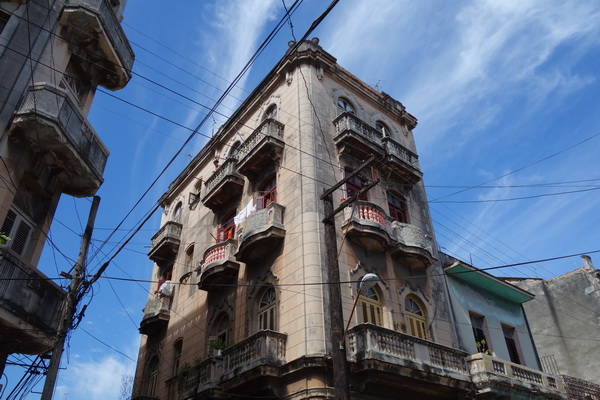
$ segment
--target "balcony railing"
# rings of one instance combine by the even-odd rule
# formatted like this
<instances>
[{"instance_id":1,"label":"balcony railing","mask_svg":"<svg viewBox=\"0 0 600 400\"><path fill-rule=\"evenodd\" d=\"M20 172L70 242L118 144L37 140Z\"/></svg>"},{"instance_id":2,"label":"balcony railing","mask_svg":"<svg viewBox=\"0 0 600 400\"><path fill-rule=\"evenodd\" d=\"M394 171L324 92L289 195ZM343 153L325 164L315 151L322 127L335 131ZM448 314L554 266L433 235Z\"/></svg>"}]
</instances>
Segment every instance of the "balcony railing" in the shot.
<instances>
[{"instance_id":1,"label":"balcony railing","mask_svg":"<svg viewBox=\"0 0 600 400\"><path fill-rule=\"evenodd\" d=\"M404 223L394 220L380 207L372 203L361 201L357 201L356 205L347 207L344 211L345 222L342 228L347 230L349 238L371 252L381 252L389 248L393 253L402 255L416 268L425 268L433 263L433 238L414 225Z\"/></svg>"},{"instance_id":2,"label":"balcony railing","mask_svg":"<svg viewBox=\"0 0 600 400\"><path fill-rule=\"evenodd\" d=\"M236 171L237 159L229 157L205 182L205 194L202 200L203 204L215 212L235 198L240 196L244 186L244 178Z\"/></svg>"},{"instance_id":3,"label":"balcony railing","mask_svg":"<svg viewBox=\"0 0 600 400\"><path fill-rule=\"evenodd\" d=\"M370 324L361 324L349 330L348 336L349 348L348 356L351 361L358 363L368 360L376 360L399 367L398 371L411 375L411 370L428 373L438 376L442 376L461 381L470 381L466 360L466 353L462 351L425 340Z\"/></svg>"},{"instance_id":4,"label":"balcony railing","mask_svg":"<svg viewBox=\"0 0 600 400\"><path fill-rule=\"evenodd\" d=\"M170 318L170 313L171 297L150 298L143 310L144 314L139 329L140 333L145 334L149 334L166 326Z\"/></svg>"},{"instance_id":5,"label":"balcony railing","mask_svg":"<svg viewBox=\"0 0 600 400\"><path fill-rule=\"evenodd\" d=\"M131 77L131 70L134 59L134 53L111 5L105 0L67 0L60 22L69 29L74 39L89 42L91 32L102 32L99 36L98 50L107 61L91 63L101 69L97 75L102 79L100 84L112 90L124 87Z\"/></svg>"},{"instance_id":6,"label":"balcony railing","mask_svg":"<svg viewBox=\"0 0 600 400\"><path fill-rule=\"evenodd\" d=\"M91 196L96 192L102 182L102 176L109 153L104 145L90 124L82 114L79 108L65 91L46 83L39 83L30 87L21 105L15 113L11 135L21 135L35 147L36 151L54 153L56 159L56 168L62 168L68 172L73 171L64 181L63 192L75 196Z\"/></svg>"},{"instance_id":7,"label":"balcony railing","mask_svg":"<svg viewBox=\"0 0 600 400\"><path fill-rule=\"evenodd\" d=\"M238 171L242 174L251 177L255 176L263 170L265 166L281 158L284 146L283 135L284 125L273 119L265 119L259 126L246 140L240 147L238 153Z\"/></svg>"},{"instance_id":8,"label":"balcony railing","mask_svg":"<svg viewBox=\"0 0 600 400\"><path fill-rule=\"evenodd\" d=\"M6 321L0 334L0 348L9 349L13 352L31 354L41 354L51 349L59 322L59 311L66 294L63 290L38 270L24 263L5 245L0 245L0 307L5 315L10 314L14 315L15 327Z\"/></svg>"},{"instance_id":9,"label":"balcony railing","mask_svg":"<svg viewBox=\"0 0 600 400\"><path fill-rule=\"evenodd\" d=\"M180 386L181 398L188 398L208 390L225 389L235 385L242 385L246 383L244 373L256 368L267 367L279 367L285 363L286 341L287 335L272 331L261 331L222 351L222 356L208 358L197 365L183 372L180 378ZM269 372L264 370L264 373L249 375L251 380L254 377L265 377ZM236 376L235 384L226 382Z\"/></svg>"},{"instance_id":10,"label":"balcony railing","mask_svg":"<svg viewBox=\"0 0 600 400\"><path fill-rule=\"evenodd\" d=\"M148 256L150 259L159 264L172 262L179 248L182 230L182 224L174 221L167 221L152 238L152 246Z\"/></svg>"},{"instance_id":11,"label":"balcony railing","mask_svg":"<svg viewBox=\"0 0 600 400\"><path fill-rule=\"evenodd\" d=\"M237 248L237 240L233 239L229 239L224 242L212 246L205 251L200 270L198 286L201 290L205 290L218 289L218 286L212 287L215 285L235 282L239 268L239 264L236 259L235 255Z\"/></svg>"},{"instance_id":12,"label":"balcony railing","mask_svg":"<svg viewBox=\"0 0 600 400\"><path fill-rule=\"evenodd\" d=\"M385 166L395 172L400 176L401 180L411 184L418 182L422 178L422 174L418 167L418 157L416 154L397 142L388 137L381 139L385 149L387 158L386 161Z\"/></svg>"},{"instance_id":13,"label":"balcony railing","mask_svg":"<svg viewBox=\"0 0 600 400\"><path fill-rule=\"evenodd\" d=\"M336 127L336 134L335 141L341 152L350 154L360 159L365 159L372 154L378 155L382 156L385 152L383 145L381 132L380 132L351 113L345 112L336 118L333 122Z\"/></svg>"},{"instance_id":14,"label":"balcony railing","mask_svg":"<svg viewBox=\"0 0 600 400\"><path fill-rule=\"evenodd\" d=\"M511 385L525 391L531 391L544 394L544 397L559 398L566 398L564 383L561 377L548 374L541 371L537 370L484 354L480 353L469 356L467 359L468 367L474 383L479 387L479 390L490 391L502 391L508 379Z\"/></svg>"},{"instance_id":15,"label":"balcony railing","mask_svg":"<svg viewBox=\"0 0 600 400\"><path fill-rule=\"evenodd\" d=\"M345 220L343 227L346 231L350 239L357 243L369 251L376 252L381 252L390 245L390 238L388 226L389 222L384 210L375 204L363 201L357 201L356 205L348 207L344 210Z\"/></svg>"},{"instance_id":16,"label":"balcony railing","mask_svg":"<svg viewBox=\"0 0 600 400\"><path fill-rule=\"evenodd\" d=\"M285 237L285 228L283 224L283 218L285 207L277 203L272 202L265 208L255 211L246 219L238 230L238 239L240 243L236 258L241 261L246 262L262 258L271 252Z\"/></svg>"}]
</instances>

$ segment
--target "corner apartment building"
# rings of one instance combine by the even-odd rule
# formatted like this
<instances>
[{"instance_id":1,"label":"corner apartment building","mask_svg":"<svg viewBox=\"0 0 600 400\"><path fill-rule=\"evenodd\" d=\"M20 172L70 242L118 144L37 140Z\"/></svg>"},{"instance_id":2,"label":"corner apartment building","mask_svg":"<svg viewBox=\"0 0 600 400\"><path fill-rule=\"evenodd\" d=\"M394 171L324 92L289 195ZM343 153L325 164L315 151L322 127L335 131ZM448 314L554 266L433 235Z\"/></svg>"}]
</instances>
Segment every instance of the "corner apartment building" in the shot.
<instances>
[{"instance_id":1,"label":"corner apartment building","mask_svg":"<svg viewBox=\"0 0 600 400\"><path fill-rule=\"evenodd\" d=\"M134 55L120 23L125 0L17 0L0 2L0 156L0 231L11 240L0 244L0 372L8 355L14 353L43 354L52 349L58 324L58 314L65 292L38 270L37 266L60 196L64 194L79 197L93 196L103 182L102 176L109 153L97 134L86 118L98 85L113 90L123 88L130 79Z\"/></svg>"},{"instance_id":2,"label":"corner apartment building","mask_svg":"<svg viewBox=\"0 0 600 400\"><path fill-rule=\"evenodd\" d=\"M283 58L173 182L160 200L163 211L160 230L153 236L149 258L154 261L153 282L140 326L142 337L133 394L133 399L275 398L286 399L323 399L336 397L332 356L339 346L332 338L337 301L341 300L344 323L350 323L343 344L352 398L457 399L474 392L466 357L468 353L460 349L443 269L440 263L413 136L417 121L399 101L365 84L343 68L313 40L292 45ZM323 221L328 216L321 195L346 178L342 186L333 192L334 207L343 206L335 218L337 244L328 246ZM334 246L338 249L339 279L328 279L331 264L327 252ZM359 283L366 274L376 274L380 281L359 293ZM333 298L328 287L332 283L340 286L340 299ZM375 161L363 168L363 163L373 155Z\"/></svg>"}]
</instances>

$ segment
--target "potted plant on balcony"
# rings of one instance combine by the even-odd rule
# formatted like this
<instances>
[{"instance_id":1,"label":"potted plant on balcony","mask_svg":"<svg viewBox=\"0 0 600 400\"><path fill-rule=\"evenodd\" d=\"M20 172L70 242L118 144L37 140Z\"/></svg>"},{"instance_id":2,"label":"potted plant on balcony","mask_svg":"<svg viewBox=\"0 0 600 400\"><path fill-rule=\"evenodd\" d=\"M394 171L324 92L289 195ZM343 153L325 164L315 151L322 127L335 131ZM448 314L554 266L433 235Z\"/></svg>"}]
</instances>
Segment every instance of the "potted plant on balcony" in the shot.
<instances>
[{"instance_id":1,"label":"potted plant on balcony","mask_svg":"<svg viewBox=\"0 0 600 400\"><path fill-rule=\"evenodd\" d=\"M231 343L228 343L224 341L220 338L214 338L210 340L208 344L210 349L214 351L216 356L221 356L222 350L224 350L232 345Z\"/></svg>"},{"instance_id":2,"label":"potted plant on balcony","mask_svg":"<svg viewBox=\"0 0 600 400\"><path fill-rule=\"evenodd\" d=\"M0 232L0 244L6 244L7 242L7 241L11 240L4 232Z\"/></svg>"}]
</instances>

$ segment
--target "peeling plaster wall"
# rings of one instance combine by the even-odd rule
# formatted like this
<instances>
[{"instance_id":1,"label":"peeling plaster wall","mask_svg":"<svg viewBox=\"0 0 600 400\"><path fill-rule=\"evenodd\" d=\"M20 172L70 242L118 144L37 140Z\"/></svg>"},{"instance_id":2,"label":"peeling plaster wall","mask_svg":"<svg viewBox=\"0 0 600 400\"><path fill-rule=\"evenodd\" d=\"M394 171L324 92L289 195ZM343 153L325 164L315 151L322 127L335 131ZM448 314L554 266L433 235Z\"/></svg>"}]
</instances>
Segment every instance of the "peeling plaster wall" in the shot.
<instances>
[{"instance_id":1,"label":"peeling plaster wall","mask_svg":"<svg viewBox=\"0 0 600 400\"><path fill-rule=\"evenodd\" d=\"M599 272L591 265L548 280L531 279L515 281L511 283L537 295L535 300L525 304L525 311L541 358L553 356L558 366L560 373L600 384L600 373L597 368L600 357L600 349L598 341L600 337L600 289Z\"/></svg>"}]
</instances>

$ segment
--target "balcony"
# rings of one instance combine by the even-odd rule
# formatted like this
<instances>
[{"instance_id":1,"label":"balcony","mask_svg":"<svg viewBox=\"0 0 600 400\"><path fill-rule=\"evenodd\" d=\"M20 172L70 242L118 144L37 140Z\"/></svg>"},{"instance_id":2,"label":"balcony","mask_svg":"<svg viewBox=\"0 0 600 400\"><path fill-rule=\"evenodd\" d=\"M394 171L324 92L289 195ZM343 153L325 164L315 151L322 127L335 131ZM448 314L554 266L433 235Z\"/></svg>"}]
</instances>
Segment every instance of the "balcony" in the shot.
<instances>
[{"instance_id":1,"label":"balcony","mask_svg":"<svg viewBox=\"0 0 600 400\"><path fill-rule=\"evenodd\" d=\"M418 168L418 156L407 148L388 137L382 139L386 154L384 166L401 182L405 182L411 186L422 179L422 173Z\"/></svg>"},{"instance_id":2,"label":"balcony","mask_svg":"<svg viewBox=\"0 0 600 400\"><path fill-rule=\"evenodd\" d=\"M284 125L273 119L265 119L260 125L246 140L239 149L238 154L239 159L237 167L240 173L252 179L256 177L266 166L280 159L282 155L284 146L283 135L283 131Z\"/></svg>"},{"instance_id":3,"label":"balcony","mask_svg":"<svg viewBox=\"0 0 600 400\"><path fill-rule=\"evenodd\" d=\"M237 159L233 158L228 158L212 175L205 183L205 194L202 200L203 204L214 212L218 212L223 207L241 196L244 185L244 179L236 170Z\"/></svg>"},{"instance_id":4,"label":"balcony","mask_svg":"<svg viewBox=\"0 0 600 400\"><path fill-rule=\"evenodd\" d=\"M233 239L229 239L224 242L212 246L205 251L201 267L198 285L199 289L207 291L214 289L219 290L218 285L225 284L230 284L236 281L239 268L239 264L234 255L237 249L237 240Z\"/></svg>"},{"instance_id":5,"label":"balcony","mask_svg":"<svg viewBox=\"0 0 600 400\"><path fill-rule=\"evenodd\" d=\"M45 160L49 167L62 173L57 174L63 185L63 193L78 197L85 197L94 195L103 181L102 176L109 153L104 145L90 124L81 113L78 107L64 91L45 83L38 83L29 88L23 102L15 113L10 133L13 138L25 141L36 151L45 154Z\"/></svg>"},{"instance_id":6,"label":"balcony","mask_svg":"<svg viewBox=\"0 0 600 400\"><path fill-rule=\"evenodd\" d=\"M361 324L349 330L348 335L348 359L354 363L350 368L355 374L355 386L365 386L365 391L373 390L378 393L391 392L401 389L423 394L431 390L437 393L453 393L468 389L471 383L466 361L466 355L463 351L370 324Z\"/></svg>"},{"instance_id":7,"label":"balcony","mask_svg":"<svg viewBox=\"0 0 600 400\"><path fill-rule=\"evenodd\" d=\"M222 351L222 356L216 357L211 357L186 371L182 374L180 390L182 399L189 398L200 394L208 396L234 389L239 392L249 385L254 384L256 379L262 379L269 376L279 376L277 368L285 364L286 341L287 335L272 331L261 331Z\"/></svg>"},{"instance_id":8,"label":"balcony","mask_svg":"<svg viewBox=\"0 0 600 400\"><path fill-rule=\"evenodd\" d=\"M134 59L134 55L127 38L111 6L107 0L66 0L60 20L61 25L67 29L70 35L70 40L87 50L86 58L90 60L89 67L95 69L95 73L91 76L96 76L99 80L99 84L111 90L115 90L123 88L131 78L131 70Z\"/></svg>"},{"instance_id":9,"label":"balcony","mask_svg":"<svg viewBox=\"0 0 600 400\"><path fill-rule=\"evenodd\" d=\"M269 204L266 208L255 211L244 221L242 226L238 231L238 237L240 243L236 257L239 261L246 262L257 260L264 257L270 253L284 240L285 234L285 228L283 224L283 216L285 207L275 202Z\"/></svg>"},{"instance_id":10,"label":"balcony","mask_svg":"<svg viewBox=\"0 0 600 400\"><path fill-rule=\"evenodd\" d=\"M149 258L161 266L164 264L168 264L173 262L179 248L181 240L180 241L182 230L182 224L172 221L166 222L152 238L152 242L151 249L148 255Z\"/></svg>"},{"instance_id":11,"label":"balcony","mask_svg":"<svg viewBox=\"0 0 600 400\"><path fill-rule=\"evenodd\" d=\"M161 297L149 299L143 310L144 314L140 325L139 332L142 334L151 335L165 328L169 322L170 316L170 311L171 297Z\"/></svg>"},{"instance_id":12,"label":"balcony","mask_svg":"<svg viewBox=\"0 0 600 400\"><path fill-rule=\"evenodd\" d=\"M484 354L478 353L468 357L467 361L470 373L478 395L490 395L496 398L506 397L517 398L527 398L531 397L553 399L567 399L566 392L562 378L544 373L540 371Z\"/></svg>"},{"instance_id":13,"label":"balcony","mask_svg":"<svg viewBox=\"0 0 600 400\"><path fill-rule=\"evenodd\" d=\"M433 248L433 238L414 225L393 221L391 224L391 235L394 245L392 253L397 256L401 256L405 262L409 264L411 268L424 270L435 262Z\"/></svg>"},{"instance_id":14,"label":"balcony","mask_svg":"<svg viewBox=\"0 0 600 400\"><path fill-rule=\"evenodd\" d=\"M345 222L341 229L346 231L348 238L370 252L382 252L391 244L387 226L389 225L388 219L385 212L378 206L374 204L362 201L357 201L355 206L347 207L344 211Z\"/></svg>"},{"instance_id":15,"label":"balcony","mask_svg":"<svg viewBox=\"0 0 600 400\"><path fill-rule=\"evenodd\" d=\"M345 112L336 118L333 122L336 128L336 136L334 140L338 148L341 153L348 154L360 160L365 160L371 155L378 157L384 156L385 152L382 140L382 134L373 127L364 122L351 113Z\"/></svg>"},{"instance_id":16,"label":"balcony","mask_svg":"<svg viewBox=\"0 0 600 400\"><path fill-rule=\"evenodd\" d=\"M67 294L61 288L36 269L24 263L5 245L0 245L0 328L0 349L10 349L13 353L36 354L42 354L50 350L54 344L54 339L58 328L60 307Z\"/></svg>"}]
</instances>

